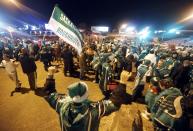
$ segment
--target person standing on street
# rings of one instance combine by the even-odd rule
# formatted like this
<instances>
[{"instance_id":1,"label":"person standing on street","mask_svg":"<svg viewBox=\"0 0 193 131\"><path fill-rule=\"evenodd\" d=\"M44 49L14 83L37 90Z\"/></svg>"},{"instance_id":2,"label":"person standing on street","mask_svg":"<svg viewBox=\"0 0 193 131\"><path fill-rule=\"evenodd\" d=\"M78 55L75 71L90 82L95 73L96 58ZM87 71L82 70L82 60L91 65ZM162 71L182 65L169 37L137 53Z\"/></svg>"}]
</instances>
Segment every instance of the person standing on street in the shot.
<instances>
[{"instance_id":1,"label":"person standing on street","mask_svg":"<svg viewBox=\"0 0 193 131\"><path fill-rule=\"evenodd\" d=\"M5 69L10 79L15 82L15 90L22 88L21 87L21 83L18 78L16 67L18 66L18 63L15 63L13 59L10 59L10 56L8 54L4 54L3 57L4 60L2 60L2 64L1 64L4 68L5 66Z\"/></svg>"},{"instance_id":2,"label":"person standing on street","mask_svg":"<svg viewBox=\"0 0 193 131\"><path fill-rule=\"evenodd\" d=\"M36 66L34 58L30 57L26 50L27 49L22 48L19 60L23 71L23 73L27 74L30 87L32 90L35 90L36 86L37 74L36 72L37 66Z\"/></svg>"},{"instance_id":3,"label":"person standing on street","mask_svg":"<svg viewBox=\"0 0 193 131\"><path fill-rule=\"evenodd\" d=\"M71 77L73 74L73 56L72 52L69 48L69 47L66 46L63 51L62 54L62 56L64 64L64 75L67 76L68 71Z\"/></svg>"}]
</instances>

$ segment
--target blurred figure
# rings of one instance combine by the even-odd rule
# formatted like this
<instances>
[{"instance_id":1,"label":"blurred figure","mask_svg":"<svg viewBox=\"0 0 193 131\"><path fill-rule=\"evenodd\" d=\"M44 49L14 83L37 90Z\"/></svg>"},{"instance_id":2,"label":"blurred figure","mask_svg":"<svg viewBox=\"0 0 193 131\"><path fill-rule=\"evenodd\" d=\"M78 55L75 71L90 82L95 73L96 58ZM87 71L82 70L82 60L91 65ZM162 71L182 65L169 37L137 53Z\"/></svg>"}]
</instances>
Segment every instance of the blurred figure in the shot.
<instances>
[{"instance_id":1,"label":"blurred figure","mask_svg":"<svg viewBox=\"0 0 193 131\"><path fill-rule=\"evenodd\" d=\"M125 62L125 70L129 71L127 72L132 72L132 62L134 62L134 56L131 54L130 54L126 57Z\"/></svg>"},{"instance_id":2,"label":"blurred figure","mask_svg":"<svg viewBox=\"0 0 193 131\"><path fill-rule=\"evenodd\" d=\"M146 94L145 95L145 102L147 105L147 111L144 112L146 113L141 113L144 118L148 120L152 119L151 118L151 116L152 106L153 106L155 102L155 98L158 96L161 91L161 89L159 85L159 81L160 81L158 77L155 77L151 78L150 82L149 87Z\"/></svg>"},{"instance_id":3,"label":"blurred figure","mask_svg":"<svg viewBox=\"0 0 193 131\"><path fill-rule=\"evenodd\" d=\"M85 76L87 64L86 63L86 54L85 50L83 50L80 55L79 59L80 71L80 80L82 80L86 79L86 76Z\"/></svg>"},{"instance_id":4,"label":"blurred figure","mask_svg":"<svg viewBox=\"0 0 193 131\"><path fill-rule=\"evenodd\" d=\"M178 69L177 68L175 72L173 72L172 76L175 86L179 89L184 93L184 92L188 85L191 78L190 77L191 68L190 61L188 60L184 60L182 65L179 66Z\"/></svg>"},{"instance_id":5,"label":"blurred figure","mask_svg":"<svg viewBox=\"0 0 193 131\"><path fill-rule=\"evenodd\" d=\"M20 89L21 87L21 83L19 79L18 78L16 67L18 66L18 63L15 63L13 59L10 59L10 56L6 54L4 54L3 57L4 60L3 60L1 65L4 67L5 67L5 69L10 79L15 82L15 89Z\"/></svg>"},{"instance_id":6,"label":"blurred figure","mask_svg":"<svg viewBox=\"0 0 193 131\"><path fill-rule=\"evenodd\" d=\"M144 57L145 60L150 60L151 61L151 65L155 65L156 63L156 56L153 49L151 49L149 53L149 54Z\"/></svg>"},{"instance_id":7,"label":"blurred figure","mask_svg":"<svg viewBox=\"0 0 193 131\"><path fill-rule=\"evenodd\" d=\"M44 69L47 71L48 71L48 67L52 66L51 65L51 57L50 59L51 56L48 50L48 49L45 48L47 47L43 47L40 53L40 55L41 61L42 61L44 65Z\"/></svg>"},{"instance_id":8,"label":"blurred figure","mask_svg":"<svg viewBox=\"0 0 193 131\"><path fill-rule=\"evenodd\" d=\"M68 90L68 94L66 95L59 94L56 92L51 92L55 90L53 90L49 92L49 96L47 98L48 101L53 108L58 112L60 119L60 121L61 129L67 131L79 131L77 130L86 131L98 131L100 120L103 116L106 116L110 114L115 111L117 111L124 102L123 101L122 95L119 94L119 92L126 94L126 85L125 85L129 75L127 72L122 72L119 87L118 86L119 91L115 92L113 92L111 98L107 100L102 100L97 102L93 102L88 99L88 87L86 83L82 82L77 82L72 84L67 88Z\"/></svg>"},{"instance_id":9,"label":"blurred figure","mask_svg":"<svg viewBox=\"0 0 193 131\"><path fill-rule=\"evenodd\" d=\"M146 80L145 81L146 77L146 73L149 69L149 67L151 63L152 62L148 60L144 60L142 64L138 67L137 71L137 75L135 79L135 86L133 91L133 95L132 96L134 102L137 98L138 98L142 96L142 92L144 89L145 84Z\"/></svg>"},{"instance_id":10,"label":"blurred figure","mask_svg":"<svg viewBox=\"0 0 193 131\"><path fill-rule=\"evenodd\" d=\"M30 57L34 57L34 44L31 42L29 42L27 48L28 46L29 55Z\"/></svg>"},{"instance_id":11,"label":"blurred figure","mask_svg":"<svg viewBox=\"0 0 193 131\"><path fill-rule=\"evenodd\" d=\"M64 64L64 75L67 76L68 71L71 77L73 74L73 56L72 52L68 47L67 45L65 48L64 46L64 49L61 56L62 56Z\"/></svg>"},{"instance_id":12,"label":"blurred figure","mask_svg":"<svg viewBox=\"0 0 193 131\"><path fill-rule=\"evenodd\" d=\"M167 78L160 81L159 84L162 91L155 99L155 101L152 107L151 114L154 127L155 131L162 131L173 130L178 131L187 130L188 126L187 116L186 116L185 112L185 108L184 103L185 99L179 89L173 87L173 83L172 83L171 79Z\"/></svg>"},{"instance_id":13,"label":"blurred figure","mask_svg":"<svg viewBox=\"0 0 193 131\"><path fill-rule=\"evenodd\" d=\"M158 77L159 79L163 79L169 76L170 74L170 70L167 68L168 67L163 64L166 62L166 61L162 59L160 59L157 64L157 66L156 64L153 70L153 75L154 77Z\"/></svg>"},{"instance_id":14,"label":"blurred figure","mask_svg":"<svg viewBox=\"0 0 193 131\"><path fill-rule=\"evenodd\" d=\"M34 90L36 89L37 73L36 72L37 67L35 63L34 58L30 57L27 52L26 49L22 48L19 60L23 71L23 73L27 74L28 78L28 81L31 89Z\"/></svg>"}]
</instances>

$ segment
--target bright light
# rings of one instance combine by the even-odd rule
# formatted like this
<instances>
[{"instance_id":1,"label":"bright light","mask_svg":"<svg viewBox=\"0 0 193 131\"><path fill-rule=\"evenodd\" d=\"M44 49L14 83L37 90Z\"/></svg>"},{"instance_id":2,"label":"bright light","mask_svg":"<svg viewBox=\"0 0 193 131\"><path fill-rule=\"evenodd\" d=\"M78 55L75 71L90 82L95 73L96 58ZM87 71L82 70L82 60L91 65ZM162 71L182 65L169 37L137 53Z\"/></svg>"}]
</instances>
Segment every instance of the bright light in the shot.
<instances>
[{"instance_id":1,"label":"bright light","mask_svg":"<svg viewBox=\"0 0 193 131\"><path fill-rule=\"evenodd\" d=\"M150 33L149 28L150 27L145 27L145 28L138 33L138 34L140 38L140 39L144 39L148 37Z\"/></svg>"},{"instance_id":2,"label":"bright light","mask_svg":"<svg viewBox=\"0 0 193 131\"><path fill-rule=\"evenodd\" d=\"M10 26L9 25L7 29L10 33L15 31L16 30L12 27Z\"/></svg>"},{"instance_id":3,"label":"bright light","mask_svg":"<svg viewBox=\"0 0 193 131\"><path fill-rule=\"evenodd\" d=\"M10 2L14 3L18 2L15 0L9 0Z\"/></svg>"},{"instance_id":4,"label":"bright light","mask_svg":"<svg viewBox=\"0 0 193 131\"><path fill-rule=\"evenodd\" d=\"M193 18L193 13L191 13L191 14L179 21L179 23L180 23L184 22Z\"/></svg>"},{"instance_id":5,"label":"bright light","mask_svg":"<svg viewBox=\"0 0 193 131\"><path fill-rule=\"evenodd\" d=\"M98 27L98 30L102 32L108 32L109 28L110 27Z\"/></svg>"},{"instance_id":6,"label":"bright light","mask_svg":"<svg viewBox=\"0 0 193 131\"><path fill-rule=\"evenodd\" d=\"M169 33L173 33L176 32L176 29L171 29L167 32Z\"/></svg>"},{"instance_id":7,"label":"bright light","mask_svg":"<svg viewBox=\"0 0 193 131\"><path fill-rule=\"evenodd\" d=\"M180 31L176 31L176 34L180 34Z\"/></svg>"},{"instance_id":8,"label":"bright light","mask_svg":"<svg viewBox=\"0 0 193 131\"><path fill-rule=\"evenodd\" d=\"M127 27L126 32L131 32L135 30L135 27L130 26L132 27Z\"/></svg>"},{"instance_id":9,"label":"bright light","mask_svg":"<svg viewBox=\"0 0 193 131\"><path fill-rule=\"evenodd\" d=\"M122 24L121 27L121 29L125 29L127 26L127 24Z\"/></svg>"},{"instance_id":10,"label":"bright light","mask_svg":"<svg viewBox=\"0 0 193 131\"><path fill-rule=\"evenodd\" d=\"M142 39L144 39L148 37L150 32L144 32L141 36Z\"/></svg>"},{"instance_id":11,"label":"bright light","mask_svg":"<svg viewBox=\"0 0 193 131\"><path fill-rule=\"evenodd\" d=\"M31 26L31 30L36 30L37 29L36 26Z\"/></svg>"},{"instance_id":12,"label":"bright light","mask_svg":"<svg viewBox=\"0 0 193 131\"><path fill-rule=\"evenodd\" d=\"M94 32L98 33L99 32L108 32L109 31L109 27L103 26L91 26L91 31Z\"/></svg>"},{"instance_id":13,"label":"bright light","mask_svg":"<svg viewBox=\"0 0 193 131\"><path fill-rule=\"evenodd\" d=\"M5 2L3 3L10 7L12 5L14 5L19 8L20 6L21 8L21 4L16 0L2 0L2 2Z\"/></svg>"},{"instance_id":14,"label":"bright light","mask_svg":"<svg viewBox=\"0 0 193 131\"><path fill-rule=\"evenodd\" d=\"M48 30L52 30L52 28L49 24L45 24L45 29Z\"/></svg>"},{"instance_id":15,"label":"bright light","mask_svg":"<svg viewBox=\"0 0 193 131\"><path fill-rule=\"evenodd\" d=\"M24 25L26 31L27 30L29 29L29 25L25 24L27 25Z\"/></svg>"},{"instance_id":16,"label":"bright light","mask_svg":"<svg viewBox=\"0 0 193 131\"><path fill-rule=\"evenodd\" d=\"M167 32L164 30L158 30L154 31L155 34L160 33Z\"/></svg>"},{"instance_id":17,"label":"bright light","mask_svg":"<svg viewBox=\"0 0 193 131\"><path fill-rule=\"evenodd\" d=\"M166 32L164 30L160 30L158 31L159 33Z\"/></svg>"}]
</instances>

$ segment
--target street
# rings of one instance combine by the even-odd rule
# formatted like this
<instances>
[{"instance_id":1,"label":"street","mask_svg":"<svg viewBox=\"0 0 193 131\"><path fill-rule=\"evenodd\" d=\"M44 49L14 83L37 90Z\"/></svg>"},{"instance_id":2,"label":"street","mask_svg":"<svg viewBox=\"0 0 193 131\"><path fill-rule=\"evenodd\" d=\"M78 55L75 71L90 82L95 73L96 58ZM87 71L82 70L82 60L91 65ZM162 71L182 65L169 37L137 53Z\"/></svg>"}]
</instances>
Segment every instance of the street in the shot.
<instances>
[{"instance_id":1,"label":"street","mask_svg":"<svg viewBox=\"0 0 193 131\"><path fill-rule=\"evenodd\" d=\"M22 88L20 92L12 92L15 90L14 83L9 78L6 73L6 71L2 68L0 68L0 90L1 88L0 95L0 131L60 131L59 117L58 116L54 109L52 109L46 101L41 95L30 90L28 82L27 77L22 71L20 66L17 68L19 79L22 83ZM135 115L138 110L143 111L145 110L145 105L136 103L131 103L133 104L123 105L120 110L112 114L101 119L99 131L132 131L132 126L133 120ZM65 77L63 74L63 69L61 64L61 68L59 68L59 72L55 74L56 88L59 93L66 93L67 86L74 82L79 81L79 78ZM85 81L89 87L89 99L95 101L99 100L103 98L103 96L97 84L90 81ZM37 66L37 82L38 88L42 88L44 84L47 74L43 67L42 62L36 62ZM143 131L149 131L153 130L152 123L144 119L143 120ZM127 88L127 92L131 94L131 89L133 85L133 82L128 82Z\"/></svg>"}]
</instances>

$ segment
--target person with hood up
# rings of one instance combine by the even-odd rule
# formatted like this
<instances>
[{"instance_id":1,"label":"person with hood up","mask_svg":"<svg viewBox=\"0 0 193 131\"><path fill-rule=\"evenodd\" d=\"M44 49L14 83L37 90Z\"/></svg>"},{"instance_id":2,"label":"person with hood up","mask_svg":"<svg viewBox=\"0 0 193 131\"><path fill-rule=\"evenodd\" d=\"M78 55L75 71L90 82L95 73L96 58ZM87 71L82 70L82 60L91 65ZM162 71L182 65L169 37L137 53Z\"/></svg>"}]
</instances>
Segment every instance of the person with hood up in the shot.
<instances>
[{"instance_id":1,"label":"person with hood up","mask_svg":"<svg viewBox=\"0 0 193 131\"><path fill-rule=\"evenodd\" d=\"M121 95L118 95L118 92L112 94L111 98L107 100L102 100L97 102L93 102L88 99L88 95L89 95L88 91L88 87L86 83L80 81L72 84L68 87L68 91L67 95L63 95L59 94L53 90L49 93L49 97L48 95L47 100L54 109L58 112L60 119L60 123L62 131L98 131L99 124L100 120L103 116L106 116L113 112L118 110L123 103L123 99ZM121 80L118 88L116 88L120 90L118 91L121 92L120 88L126 95L126 86L125 84L128 78L129 74L128 72L123 71L121 75ZM46 84L49 85L49 83Z\"/></svg>"}]
</instances>

